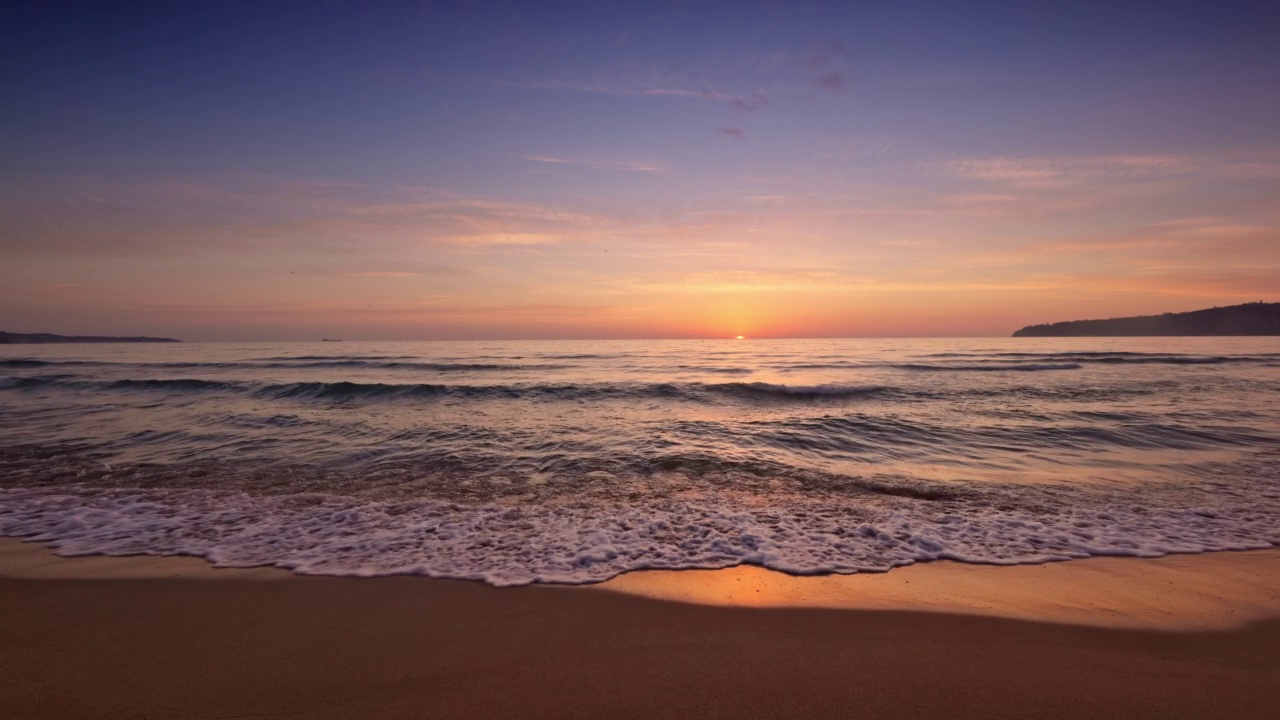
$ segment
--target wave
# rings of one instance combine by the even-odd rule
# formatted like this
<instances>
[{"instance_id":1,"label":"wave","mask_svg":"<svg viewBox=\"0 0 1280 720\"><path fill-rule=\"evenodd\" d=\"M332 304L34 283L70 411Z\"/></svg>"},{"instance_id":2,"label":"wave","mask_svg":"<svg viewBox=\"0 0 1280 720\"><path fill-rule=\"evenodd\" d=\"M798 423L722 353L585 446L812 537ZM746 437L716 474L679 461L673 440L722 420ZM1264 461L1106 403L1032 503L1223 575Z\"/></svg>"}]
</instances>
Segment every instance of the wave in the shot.
<instances>
[{"instance_id":1,"label":"wave","mask_svg":"<svg viewBox=\"0 0 1280 720\"><path fill-rule=\"evenodd\" d=\"M534 398L568 400L620 398L641 398L697 400L706 399L707 394L726 395L740 398L767 397L780 399L865 398L890 392L891 388L876 386L814 385L808 386L761 383L680 383L630 384L623 383L495 385L491 386L426 384L395 384L338 382L334 383L312 382L267 386L255 392L259 397L325 399L447 396L478 398Z\"/></svg>"},{"instance_id":2,"label":"wave","mask_svg":"<svg viewBox=\"0 0 1280 720\"><path fill-rule=\"evenodd\" d=\"M487 400L582 401L605 400L670 400L709 403L731 400L763 402L807 402L863 400L932 401L1016 397L1038 401L1103 402L1167 391L1176 384L1166 380L1137 381L1121 386L1095 387L1021 385L1013 387L928 386L924 387L872 384L792 384L757 382L698 382L504 383L488 385L445 383L369 383L356 381L269 383L191 378L96 381L73 376L9 377L0 377L0 390L65 389L81 391L156 392L174 394L220 392L271 400L374 401L450 398Z\"/></svg>"},{"instance_id":3,"label":"wave","mask_svg":"<svg viewBox=\"0 0 1280 720\"><path fill-rule=\"evenodd\" d=\"M878 395L887 395L896 389L883 386L857 386L828 384L820 385L792 385L755 382L753 383L727 383L707 385L706 387L713 390L738 395L763 395L786 398L849 398L860 397L867 398Z\"/></svg>"},{"instance_id":4,"label":"wave","mask_svg":"<svg viewBox=\"0 0 1280 720\"><path fill-rule=\"evenodd\" d=\"M123 379L111 381L94 381L69 379L65 376L55 377L45 376L41 377L12 377L0 378L0 389L61 388L80 390L163 391L176 393L198 391L208 392L245 389L251 384L231 381L218 381L190 378L168 379Z\"/></svg>"},{"instance_id":5,"label":"wave","mask_svg":"<svg viewBox=\"0 0 1280 720\"><path fill-rule=\"evenodd\" d=\"M1109 357L1084 357L1076 358L1076 362L1085 362L1115 364L1152 364L1191 365L1237 363L1253 363L1262 362L1259 358L1249 357L1193 356L1167 356L1119 357L1107 356Z\"/></svg>"},{"instance_id":6,"label":"wave","mask_svg":"<svg viewBox=\"0 0 1280 720\"><path fill-rule=\"evenodd\" d=\"M840 369L845 370L878 369L882 368L915 371L995 372L1000 371L1027 371L1079 369L1080 365L1073 362L1043 363L1021 363L1017 364L1003 363L978 364L888 363L874 363L851 361L808 363L796 363L780 365L780 369L788 371L799 370L817 370Z\"/></svg>"},{"instance_id":7,"label":"wave","mask_svg":"<svg viewBox=\"0 0 1280 720\"><path fill-rule=\"evenodd\" d=\"M440 372L512 371L540 371L570 369L575 366L562 364L524 364L424 362L352 360L334 360L330 361L311 361L298 363L226 364L221 367L270 368L361 368L384 369L405 369Z\"/></svg>"},{"instance_id":8,"label":"wave","mask_svg":"<svg viewBox=\"0 0 1280 720\"><path fill-rule=\"evenodd\" d=\"M945 363L903 363L884 365L867 364L860 367L888 367L906 370L924 371L1017 371L1060 370L1079 369L1084 364L1137 365L1214 365L1230 363L1249 363L1266 365L1266 359L1258 356L1157 356L1128 353L1107 354L1103 353L1047 355L1026 355L1027 359L1034 358L1045 362L1011 364L1004 360L993 360L971 364ZM858 365L803 365L798 367L812 368L821 367L859 367Z\"/></svg>"},{"instance_id":9,"label":"wave","mask_svg":"<svg viewBox=\"0 0 1280 720\"><path fill-rule=\"evenodd\" d=\"M971 372L996 372L1007 371L1026 372L1068 370L1078 369L1082 366L1074 362L1064 363L1008 364L976 365L943 365L912 363L905 363L895 364L888 366L899 369L913 371L948 371Z\"/></svg>"},{"instance_id":10,"label":"wave","mask_svg":"<svg viewBox=\"0 0 1280 720\"><path fill-rule=\"evenodd\" d=\"M991 362L999 362L1003 359L1033 359L1055 362L1121 364L1212 364L1235 363L1260 363L1267 362L1277 354L1270 353L1257 353L1246 355L1221 356L1213 355L1187 355L1133 352L1123 351L1074 351L1070 352L1037 353L1021 352L969 353L952 352L927 354L923 357L944 358L970 358L974 359L997 358Z\"/></svg>"},{"instance_id":11,"label":"wave","mask_svg":"<svg viewBox=\"0 0 1280 720\"><path fill-rule=\"evenodd\" d=\"M21 389L38 387L52 383L57 381L52 379L44 378L15 377L10 376L0 377L0 389Z\"/></svg>"},{"instance_id":12,"label":"wave","mask_svg":"<svg viewBox=\"0 0 1280 720\"><path fill-rule=\"evenodd\" d=\"M104 366L170 369L308 369L331 368L403 369L442 372L506 371L540 371L570 369L574 365L545 363L529 364L458 362L412 362L404 360L351 359L312 359L296 362L267 361L223 362L180 362L134 363L72 360L54 361L27 359L0 360L0 367L29 368L64 366Z\"/></svg>"},{"instance_id":13,"label":"wave","mask_svg":"<svg viewBox=\"0 0 1280 720\"><path fill-rule=\"evenodd\" d=\"M396 355L291 355L289 356L275 356L253 359L260 361L321 361L344 360L372 360L376 361L391 360L411 360L420 359L421 356Z\"/></svg>"},{"instance_id":14,"label":"wave","mask_svg":"<svg viewBox=\"0 0 1280 720\"><path fill-rule=\"evenodd\" d=\"M448 386L433 384L408 384L360 383L341 381L343 382L306 382L272 385L266 386L254 391L254 396L279 399L292 398L336 399L373 398L395 396L416 396L441 395L448 391Z\"/></svg>"},{"instance_id":15,"label":"wave","mask_svg":"<svg viewBox=\"0 0 1280 720\"><path fill-rule=\"evenodd\" d=\"M754 369L743 367L725 367L693 365L674 365L676 366L662 367L657 369L660 371L675 371L730 375L749 375L755 373Z\"/></svg>"},{"instance_id":16,"label":"wave","mask_svg":"<svg viewBox=\"0 0 1280 720\"><path fill-rule=\"evenodd\" d=\"M242 384L233 382L182 378L184 379L124 379L106 382L105 389L136 390L196 391L217 391L242 386Z\"/></svg>"},{"instance_id":17,"label":"wave","mask_svg":"<svg viewBox=\"0 0 1280 720\"><path fill-rule=\"evenodd\" d=\"M300 574L362 576L411 574L483 581L498 586L544 583L593 583L634 570L712 568L751 564L798 575L884 571L917 562L944 559L970 563L1014 565L1099 556L1157 557L1173 553L1262 549L1280 545L1280 473L1255 477L1256 492L1245 496L1207 490L1191 496L1164 498L1155 493L1116 493L1072 487L997 487L963 493L933 493L891 483L853 504L834 499L772 497L767 505L725 494L688 502L537 504L376 501L327 494L257 495L196 489L104 489L81 486L0 489L0 534L48 543L66 555L195 555L222 567L277 566Z\"/></svg>"},{"instance_id":18,"label":"wave","mask_svg":"<svg viewBox=\"0 0 1280 720\"><path fill-rule=\"evenodd\" d=\"M906 390L885 386L841 385L790 385L759 382L697 383L623 383L549 384L545 383L478 385L421 383L367 383L347 381L329 382L303 382L266 384L237 381L188 378L166 379L125 379L110 381L97 381L43 377L6 378L0 388L65 387L71 389L117 391L159 391L179 394L189 392L227 392L247 394L260 399L369 400L398 398L405 399L451 396L466 398L571 400L625 398L677 399L704 401L716 396L729 396L743 399L764 398L802 400L866 398L906 394Z\"/></svg>"},{"instance_id":19,"label":"wave","mask_svg":"<svg viewBox=\"0 0 1280 720\"><path fill-rule=\"evenodd\" d=\"M1028 352L989 351L985 352L946 352L925 354L924 357L940 357L944 358L959 357L997 357L1034 358L1055 357L1065 354L1081 356L1139 356L1148 355L1148 353L1129 351L1080 351Z\"/></svg>"},{"instance_id":20,"label":"wave","mask_svg":"<svg viewBox=\"0 0 1280 720\"><path fill-rule=\"evenodd\" d=\"M1166 365L1213 365L1231 363L1267 364L1267 359L1259 356L1137 356L1133 354L1094 354L1042 355L1025 354L1025 360L1035 359L1043 362L1009 362L1008 354L998 359L987 359L980 355L962 355L970 359L969 363L944 362L940 363L864 363L851 361L826 363L805 363L786 365L784 369L835 369L890 368L914 371L945 371L978 372L1060 370L1080 369L1084 364L1141 365L1157 364ZM938 354L933 357L957 357L963 354Z\"/></svg>"}]
</instances>

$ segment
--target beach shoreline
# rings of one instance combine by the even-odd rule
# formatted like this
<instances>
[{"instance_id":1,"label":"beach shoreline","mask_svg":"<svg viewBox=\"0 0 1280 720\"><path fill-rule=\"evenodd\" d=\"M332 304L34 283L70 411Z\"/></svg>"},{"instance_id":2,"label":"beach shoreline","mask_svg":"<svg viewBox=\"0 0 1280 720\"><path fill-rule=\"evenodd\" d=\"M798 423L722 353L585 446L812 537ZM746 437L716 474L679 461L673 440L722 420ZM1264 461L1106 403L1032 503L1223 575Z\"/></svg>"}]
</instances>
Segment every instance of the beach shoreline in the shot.
<instances>
[{"instance_id":1,"label":"beach shoreline","mask_svg":"<svg viewBox=\"0 0 1280 720\"><path fill-rule=\"evenodd\" d=\"M247 717L279 715L324 718L473 717L1266 717L1273 711L1274 689L1280 680L1280 550L1176 556L1152 560L1108 558L1012 568L934 562L877 575L792 578L757 569L634 573L598 586L494 588L477 582L406 577L362 579L296 576L276 569L222 570L195 558L58 558L41 545L0 539L0 624L2 628L0 704L23 718Z\"/></svg>"},{"instance_id":2,"label":"beach shoreline","mask_svg":"<svg viewBox=\"0 0 1280 720\"><path fill-rule=\"evenodd\" d=\"M528 588L567 588L623 594L664 601L721 607L936 612L1105 627L1178 631L1223 630L1280 617L1280 548L1275 549L1168 555L1160 558L1096 557L1046 563L1003 566L943 560L917 563L882 573L792 575L748 564L718 569L647 570L628 572L603 582L578 585L537 583ZM97 580L284 581L305 577L355 581L375 579L301 575L276 567L234 568L216 567L201 557L140 555L115 556L83 555L64 557L43 543L0 536L0 579L33 580ZM483 582L409 576L425 582Z\"/></svg>"}]
</instances>

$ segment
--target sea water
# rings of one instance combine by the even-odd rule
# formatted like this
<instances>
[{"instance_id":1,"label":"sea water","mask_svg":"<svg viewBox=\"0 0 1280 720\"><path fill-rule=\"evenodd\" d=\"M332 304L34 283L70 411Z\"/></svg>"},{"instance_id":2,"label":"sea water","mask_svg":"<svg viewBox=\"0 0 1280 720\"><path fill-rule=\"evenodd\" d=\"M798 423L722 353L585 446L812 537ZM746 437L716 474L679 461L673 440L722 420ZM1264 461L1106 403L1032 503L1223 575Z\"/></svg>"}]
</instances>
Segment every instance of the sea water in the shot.
<instances>
[{"instance_id":1,"label":"sea water","mask_svg":"<svg viewBox=\"0 0 1280 720\"><path fill-rule=\"evenodd\" d=\"M1009 339L220 343L0 346L0 534L46 541L64 554L186 554L227 566L275 565L303 573L349 575L413 574L478 579L497 585L592 582L644 568L712 568L750 563L793 573L881 571L927 559L1013 564L1107 555L1157 556L1168 553L1265 548L1280 542L1280 338L1073 338Z\"/></svg>"}]
</instances>

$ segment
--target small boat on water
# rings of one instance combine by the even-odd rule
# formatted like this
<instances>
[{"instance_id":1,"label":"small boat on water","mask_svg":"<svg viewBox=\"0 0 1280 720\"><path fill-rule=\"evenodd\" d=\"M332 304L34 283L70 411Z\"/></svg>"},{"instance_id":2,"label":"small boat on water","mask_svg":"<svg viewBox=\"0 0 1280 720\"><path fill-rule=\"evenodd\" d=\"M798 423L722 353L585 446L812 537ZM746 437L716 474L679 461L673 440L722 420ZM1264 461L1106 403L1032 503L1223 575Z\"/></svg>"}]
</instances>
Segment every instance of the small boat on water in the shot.
<instances>
[{"instance_id":1,"label":"small boat on water","mask_svg":"<svg viewBox=\"0 0 1280 720\"><path fill-rule=\"evenodd\" d=\"M336 339L322 338L321 342L342 342L342 340L340 339Z\"/></svg>"}]
</instances>

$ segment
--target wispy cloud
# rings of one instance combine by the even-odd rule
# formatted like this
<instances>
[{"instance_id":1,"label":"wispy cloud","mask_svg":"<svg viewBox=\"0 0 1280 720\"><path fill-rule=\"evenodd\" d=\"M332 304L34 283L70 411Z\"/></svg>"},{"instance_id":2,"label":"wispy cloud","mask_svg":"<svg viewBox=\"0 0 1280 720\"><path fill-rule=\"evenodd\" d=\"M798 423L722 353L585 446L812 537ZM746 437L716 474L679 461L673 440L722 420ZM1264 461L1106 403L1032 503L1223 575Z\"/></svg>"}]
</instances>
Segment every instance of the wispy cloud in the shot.
<instances>
[{"instance_id":1,"label":"wispy cloud","mask_svg":"<svg viewBox=\"0 0 1280 720\"><path fill-rule=\"evenodd\" d=\"M841 41L831 40L822 43L812 52L799 57L797 61L803 68L813 71L821 70L829 67L839 59L847 56L847 51Z\"/></svg>"},{"instance_id":2,"label":"wispy cloud","mask_svg":"<svg viewBox=\"0 0 1280 720\"><path fill-rule=\"evenodd\" d=\"M1265 159L1246 159L1222 157L1168 154L1116 154L1079 156L962 158L943 161L937 165L946 173L963 178L1020 185L1028 187L1053 187L1079 182L1096 182L1100 180L1129 181L1195 175L1249 179L1280 178L1280 161Z\"/></svg>"},{"instance_id":3,"label":"wispy cloud","mask_svg":"<svg viewBox=\"0 0 1280 720\"><path fill-rule=\"evenodd\" d=\"M344 277L365 278L393 278L416 277L421 274L417 272L381 271L374 271L372 272L366 272L344 273Z\"/></svg>"},{"instance_id":4,"label":"wispy cloud","mask_svg":"<svg viewBox=\"0 0 1280 720\"><path fill-rule=\"evenodd\" d=\"M22 198L0 198L0 223L8 229L0 238L0 250L31 255L86 254L153 257L178 255L213 256L225 252L271 254L296 252L319 256L364 255L383 250L401 252L411 246L434 243L459 246L551 244L578 237L600 223L587 214L552 205L455 194L430 188L319 183L240 175L131 184L85 178L29 192ZM360 272L382 272L362 261Z\"/></svg>"},{"instance_id":5,"label":"wispy cloud","mask_svg":"<svg viewBox=\"0 0 1280 720\"><path fill-rule=\"evenodd\" d=\"M897 142L894 138L887 136L873 137L839 141L835 143L831 150L823 154L824 157L844 162L874 158L882 158L894 154L897 148Z\"/></svg>"},{"instance_id":6,"label":"wispy cloud","mask_svg":"<svg viewBox=\"0 0 1280 720\"><path fill-rule=\"evenodd\" d=\"M833 70L822 74L814 79L814 84L818 87L823 89L835 91L844 88L846 84L846 80L844 74L838 71Z\"/></svg>"},{"instance_id":7,"label":"wispy cloud","mask_svg":"<svg viewBox=\"0 0 1280 720\"><path fill-rule=\"evenodd\" d=\"M753 111L769 106L769 99L765 93L761 92L755 92L748 95L733 99L730 103L731 107L738 110Z\"/></svg>"},{"instance_id":8,"label":"wispy cloud","mask_svg":"<svg viewBox=\"0 0 1280 720\"><path fill-rule=\"evenodd\" d=\"M1219 238L1227 238L1244 237L1265 234L1273 236L1280 236L1280 228L1238 222L1228 218L1207 216L1165 221L1153 224L1149 228L1175 236L1198 238L1202 237Z\"/></svg>"},{"instance_id":9,"label":"wispy cloud","mask_svg":"<svg viewBox=\"0 0 1280 720\"><path fill-rule=\"evenodd\" d=\"M709 88L695 89L652 84L622 80L571 80L543 79L545 80L523 81L492 80L492 84L535 90L577 92L609 95L671 97L731 101L734 97Z\"/></svg>"},{"instance_id":10,"label":"wispy cloud","mask_svg":"<svg viewBox=\"0 0 1280 720\"><path fill-rule=\"evenodd\" d=\"M744 129L736 127L725 127L723 126L716 129L716 132L721 135L736 140L744 140L746 137L746 133Z\"/></svg>"},{"instance_id":11,"label":"wispy cloud","mask_svg":"<svg viewBox=\"0 0 1280 720\"><path fill-rule=\"evenodd\" d=\"M638 282L634 287L646 291L709 294L797 291L826 291L837 290L847 285L848 281L838 272L827 270L747 270L713 271L684 273Z\"/></svg>"},{"instance_id":12,"label":"wispy cloud","mask_svg":"<svg viewBox=\"0 0 1280 720\"><path fill-rule=\"evenodd\" d=\"M1037 210L1043 208L1043 204L1037 202L1033 205L1025 198L1012 194L990 193L956 193L939 196L938 200L945 211L971 217L996 216L1020 211Z\"/></svg>"},{"instance_id":13,"label":"wispy cloud","mask_svg":"<svg viewBox=\"0 0 1280 720\"><path fill-rule=\"evenodd\" d=\"M813 85L825 90L836 91L843 89L847 83L846 73L839 67L848 54L842 42L831 40L820 43L814 51L799 56L796 61L802 68L813 75L812 81Z\"/></svg>"},{"instance_id":14,"label":"wispy cloud","mask_svg":"<svg viewBox=\"0 0 1280 720\"><path fill-rule=\"evenodd\" d=\"M1076 157L1041 158L1006 157L961 159L949 162L946 167L952 174L962 177L991 181L1003 181L1031 185L1048 185L1101 176L1122 177L1147 177L1177 174L1196 168L1198 164L1185 157L1170 155L1116 155Z\"/></svg>"},{"instance_id":15,"label":"wispy cloud","mask_svg":"<svg viewBox=\"0 0 1280 720\"><path fill-rule=\"evenodd\" d=\"M624 71L618 71L612 74L603 74L589 79L489 80L491 84L528 90L569 92L605 95L695 99L726 103L732 110L755 111L770 106L770 101L766 93L761 90L745 93L726 92L707 85L703 87L689 87L700 83L674 81L654 76L650 73L635 74Z\"/></svg>"},{"instance_id":16,"label":"wispy cloud","mask_svg":"<svg viewBox=\"0 0 1280 720\"><path fill-rule=\"evenodd\" d=\"M600 170L613 170L627 172L642 172L651 173L666 172L666 167L656 163L631 161L609 161L577 159L548 155L520 155L521 159L532 162L557 165L563 165Z\"/></svg>"},{"instance_id":17,"label":"wispy cloud","mask_svg":"<svg viewBox=\"0 0 1280 720\"><path fill-rule=\"evenodd\" d=\"M557 245L574 236L570 234L557 233L500 232L475 233L447 236L440 239L444 243L468 246L516 246Z\"/></svg>"}]
</instances>

